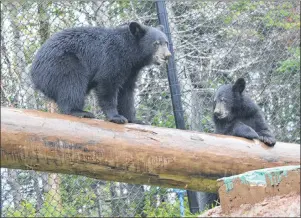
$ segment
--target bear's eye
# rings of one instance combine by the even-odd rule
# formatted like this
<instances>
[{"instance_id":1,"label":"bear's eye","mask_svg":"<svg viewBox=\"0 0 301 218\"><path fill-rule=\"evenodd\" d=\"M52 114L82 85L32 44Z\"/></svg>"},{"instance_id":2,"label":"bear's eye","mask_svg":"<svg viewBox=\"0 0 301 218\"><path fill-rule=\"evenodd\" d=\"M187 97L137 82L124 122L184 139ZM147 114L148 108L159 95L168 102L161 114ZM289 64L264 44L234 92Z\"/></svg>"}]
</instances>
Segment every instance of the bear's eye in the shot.
<instances>
[{"instance_id":1,"label":"bear's eye","mask_svg":"<svg viewBox=\"0 0 301 218\"><path fill-rule=\"evenodd\" d=\"M160 44L160 42L159 41L155 41L154 44L154 46L159 46Z\"/></svg>"}]
</instances>

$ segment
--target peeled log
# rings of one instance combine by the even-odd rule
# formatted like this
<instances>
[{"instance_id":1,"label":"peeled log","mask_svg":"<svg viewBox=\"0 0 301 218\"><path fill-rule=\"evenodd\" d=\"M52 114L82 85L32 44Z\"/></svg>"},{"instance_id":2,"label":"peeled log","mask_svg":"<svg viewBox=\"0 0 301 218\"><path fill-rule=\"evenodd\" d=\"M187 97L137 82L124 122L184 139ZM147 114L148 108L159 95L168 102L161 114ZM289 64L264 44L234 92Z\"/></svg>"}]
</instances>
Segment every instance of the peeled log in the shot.
<instances>
[{"instance_id":1,"label":"peeled log","mask_svg":"<svg viewBox=\"0 0 301 218\"><path fill-rule=\"evenodd\" d=\"M300 165L300 145L278 142L273 149L259 142L235 137L201 133L197 132L148 126L132 124L119 125L99 120L79 118L65 115L48 113L39 111L8 108L1 108L1 167L20 169L31 169L40 171L81 175L99 179L124 182L135 184L142 184L212 192L217 192L217 184L216 179L257 169L288 165Z\"/></svg>"}]
</instances>

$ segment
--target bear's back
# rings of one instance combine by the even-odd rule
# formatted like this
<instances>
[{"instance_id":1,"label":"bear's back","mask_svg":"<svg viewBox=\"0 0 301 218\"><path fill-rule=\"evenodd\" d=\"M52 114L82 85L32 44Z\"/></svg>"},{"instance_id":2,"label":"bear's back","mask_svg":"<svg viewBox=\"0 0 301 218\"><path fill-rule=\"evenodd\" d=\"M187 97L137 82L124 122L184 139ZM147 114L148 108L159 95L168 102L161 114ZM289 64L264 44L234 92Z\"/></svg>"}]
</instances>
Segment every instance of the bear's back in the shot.
<instances>
[{"instance_id":1,"label":"bear's back","mask_svg":"<svg viewBox=\"0 0 301 218\"><path fill-rule=\"evenodd\" d=\"M43 44L39 50L37 55L43 55L43 54L59 56L69 52L76 53L86 53L94 49L99 49L99 47L103 47L108 40L114 40L114 38L121 38L117 35L123 33L112 29L97 27L77 27L75 28L71 28L63 30L54 34Z\"/></svg>"}]
</instances>

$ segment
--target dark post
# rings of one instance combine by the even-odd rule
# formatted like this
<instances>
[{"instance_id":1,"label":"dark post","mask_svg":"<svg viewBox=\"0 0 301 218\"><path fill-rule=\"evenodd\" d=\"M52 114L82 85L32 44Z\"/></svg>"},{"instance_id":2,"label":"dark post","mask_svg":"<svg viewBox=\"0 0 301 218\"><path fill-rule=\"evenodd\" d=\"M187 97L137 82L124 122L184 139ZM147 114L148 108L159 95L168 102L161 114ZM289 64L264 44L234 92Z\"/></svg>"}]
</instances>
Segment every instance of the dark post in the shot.
<instances>
[{"instance_id":1,"label":"dark post","mask_svg":"<svg viewBox=\"0 0 301 218\"><path fill-rule=\"evenodd\" d=\"M176 67L174 57L173 43L172 42L170 30L168 21L166 8L164 0L157 0L156 3L157 12L159 21L160 24L164 26L164 30L166 35L167 35L169 42L169 48L172 55L169 60L167 69L169 85L170 87L171 96L176 127L178 129L185 129L184 114L182 106L180 88L176 72Z\"/></svg>"},{"instance_id":2,"label":"dark post","mask_svg":"<svg viewBox=\"0 0 301 218\"><path fill-rule=\"evenodd\" d=\"M168 38L169 42L169 48L172 55L169 60L167 70L170 89L171 95L174 114L176 127L178 129L185 129L184 115L182 106L180 89L176 72L176 67L174 57L173 43L172 42L167 13L165 2L165 0L156 0L157 16L158 14L159 23L164 26L164 31ZM199 192L195 192L187 190L188 202L189 202L190 212L194 214L200 211L200 194L204 194Z\"/></svg>"}]
</instances>

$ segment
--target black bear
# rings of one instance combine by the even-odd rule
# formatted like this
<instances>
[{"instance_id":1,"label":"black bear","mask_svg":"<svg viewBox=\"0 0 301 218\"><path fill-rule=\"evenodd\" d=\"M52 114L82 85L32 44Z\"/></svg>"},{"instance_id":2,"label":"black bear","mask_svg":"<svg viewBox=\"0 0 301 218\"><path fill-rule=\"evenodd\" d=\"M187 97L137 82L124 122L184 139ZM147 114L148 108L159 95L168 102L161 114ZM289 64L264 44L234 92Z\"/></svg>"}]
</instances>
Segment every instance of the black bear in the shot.
<instances>
[{"instance_id":1,"label":"black bear","mask_svg":"<svg viewBox=\"0 0 301 218\"><path fill-rule=\"evenodd\" d=\"M85 97L92 89L95 90L98 102L104 113L109 121L121 124L128 122L135 123L142 123L135 118L134 97L134 92L135 84L139 71L144 67L151 64L155 64L159 65L165 63L171 55L168 46L168 40L163 31L163 26L153 27L143 25L136 22L132 22L113 28L91 27L81 27L66 29L55 34L46 41L38 51L32 64L31 71L31 78L36 89L41 91L46 96L56 102L61 112L62 113L80 117L94 118L93 114L89 112L83 111Z\"/></svg>"},{"instance_id":2,"label":"black bear","mask_svg":"<svg viewBox=\"0 0 301 218\"><path fill-rule=\"evenodd\" d=\"M276 142L274 135L271 132L269 128L259 107L247 96L243 92L245 88L246 83L243 78L238 78L234 85L230 84L222 85L217 91L214 98L214 112L213 118L215 126L215 133L219 134L230 135L247 138L248 139L258 139L264 143L269 146L274 146Z\"/></svg>"}]
</instances>

